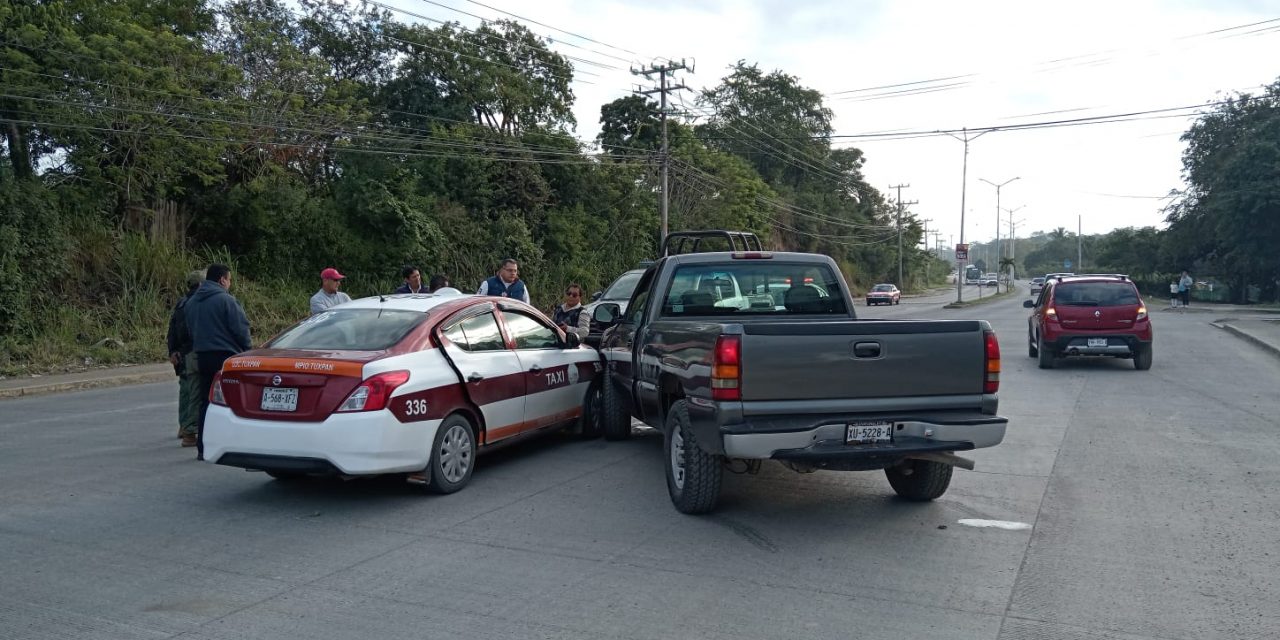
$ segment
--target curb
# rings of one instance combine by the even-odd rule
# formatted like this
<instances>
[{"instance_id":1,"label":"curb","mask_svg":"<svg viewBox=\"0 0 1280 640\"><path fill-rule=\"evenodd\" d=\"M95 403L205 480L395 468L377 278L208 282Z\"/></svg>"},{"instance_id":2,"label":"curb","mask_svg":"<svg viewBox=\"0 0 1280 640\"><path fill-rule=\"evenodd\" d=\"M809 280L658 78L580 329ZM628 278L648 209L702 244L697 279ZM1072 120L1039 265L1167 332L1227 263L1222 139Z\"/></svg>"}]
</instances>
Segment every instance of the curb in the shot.
<instances>
[{"instance_id":1,"label":"curb","mask_svg":"<svg viewBox=\"0 0 1280 640\"><path fill-rule=\"evenodd\" d=\"M1239 329L1231 324L1220 322L1211 323L1211 324L1223 329L1248 342L1280 358L1280 348Z\"/></svg>"},{"instance_id":2,"label":"curb","mask_svg":"<svg viewBox=\"0 0 1280 640\"><path fill-rule=\"evenodd\" d=\"M1002 298L1011 297L1017 297L1016 295L1020 291L1009 291L1011 292L996 293L980 298L976 298L959 303L953 302L943 305L942 309L961 309L986 304Z\"/></svg>"},{"instance_id":3,"label":"curb","mask_svg":"<svg viewBox=\"0 0 1280 640\"><path fill-rule=\"evenodd\" d=\"M171 371L146 373L128 374L107 378L100 378L84 380L57 382L5 389L0 389L0 399L8 399L64 392L161 382L177 379Z\"/></svg>"}]
</instances>

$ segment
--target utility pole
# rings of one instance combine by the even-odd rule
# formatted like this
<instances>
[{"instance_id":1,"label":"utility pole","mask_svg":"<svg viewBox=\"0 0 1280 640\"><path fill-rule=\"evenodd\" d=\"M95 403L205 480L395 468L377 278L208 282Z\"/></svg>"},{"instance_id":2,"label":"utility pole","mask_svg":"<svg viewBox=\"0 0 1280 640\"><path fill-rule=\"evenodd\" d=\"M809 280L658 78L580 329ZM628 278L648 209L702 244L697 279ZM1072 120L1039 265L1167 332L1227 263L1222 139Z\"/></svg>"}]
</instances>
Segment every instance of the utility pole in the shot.
<instances>
[{"instance_id":1,"label":"utility pole","mask_svg":"<svg viewBox=\"0 0 1280 640\"><path fill-rule=\"evenodd\" d=\"M1012 209L1003 209L1009 216L1010 258L1012 262L1016 261L1016 226L1026 219L1014 222L1013 214L1026 206L1022 205ZM1010 270L1010 290L1012 290L1013 282L1016 278L1016 266L1011 263Z\"/></svg>"},{"instance_id":2,"label":"utility pole","mask_svg":"<svg viewBox=\"0 0 1280 640\"><path fill-rule=\"evenodd\" d=\"M897 190L897 219L898 253L898 273L897 286L901 289L905 289L905 284L903 272L902 220L903 208L905 204L918 204L918 201L913 201L908 203L904 203L901 198L901 192L903 188L909 188L910 184L900 184L898 185L892 185L888 188Z\"/></svg>"},{"instance_id":3,"label":"utility pole","mask_svg":"<svg viewBox=\"0 0 1280 640\"><path fill-rule=\"evenodd\" d=\"M661 231L660 242L665 244L665 240L668 234L669 188L669 151L667 121L668 111L668 93L689 88L682 84L670 85L668 81L670 75L679 70L694 71L682 60L678 63L672 60L663 65L653 64L646 68L631 68L632 75L643 75L649 80L654 73L660 77L658 87L646 90L639 90L634 93L645 95L660 94L660 118L662 127L662 144L660 156L661 170Z\"/></svg>"},{"instance_id":4,"label":"utility pole","mask_svg":"<svg viewBox=\"0 0 1280 640\"><path fill-rule=\"evenodd\" d=\"M923 223L922 230L922 235L925 246L925 253L929 254L929 234L928 223L933 221L930 219L925 219L921 221ZM926 275L925 283L927 287L930 283L930 264L933 260L925 259Z\"/></svg>"},{"instance_id":5,"label":"utility pole","mask_svg":"<svg viewBox=\"0 0 1280 640\"><path fill-rule=\"evenodd\" d=\"M1078 229L1077 238L1078 252L1076 269L1077 269L1076 273L1084 273L1082 257L1082 216L1078 214Z\"/></svg>"},{"instance_id":6,"label":"utility pole","mask_svg":"<svg viewBox=\"0 0 1280 640\"><path fill-rule=\"evenodd\" d=\"M949 132L946 134L964 143L964 152L962 170L962 186L960 232L960 244L964 244L964 229L966 205L967 179L967 159L969 152L969 142L996 129L989 129L971 137L967 132L967 128L962 129L963 136L957 136ZM964 261L957 260L957 264L960 275L957 279L957 302L963 302L962 294L963 286Z\"/></svg>"}]
</instances>

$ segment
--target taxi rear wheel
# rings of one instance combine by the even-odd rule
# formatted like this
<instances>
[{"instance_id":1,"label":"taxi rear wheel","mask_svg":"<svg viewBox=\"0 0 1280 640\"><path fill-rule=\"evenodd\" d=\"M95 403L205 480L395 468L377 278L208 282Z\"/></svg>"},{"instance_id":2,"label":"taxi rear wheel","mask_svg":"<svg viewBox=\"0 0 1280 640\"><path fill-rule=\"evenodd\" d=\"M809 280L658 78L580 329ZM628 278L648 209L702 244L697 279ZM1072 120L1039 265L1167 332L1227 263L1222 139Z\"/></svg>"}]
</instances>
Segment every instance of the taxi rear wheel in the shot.
<instances>
[{"instance_id":1,"label":"taxi rear wheel","mask_svg":"<svg viewBox=\"0 0 1280 640\"><path fill-rule=\"evenodd\" d=\"M429 469L430 479L427 487L432 493L445 494L456 492L465 486L471 478L475 466L477 450L474 428L466 418L458 414L453 414L444 420L437 431L433 445Z\"/></svg>"}]
</instances>

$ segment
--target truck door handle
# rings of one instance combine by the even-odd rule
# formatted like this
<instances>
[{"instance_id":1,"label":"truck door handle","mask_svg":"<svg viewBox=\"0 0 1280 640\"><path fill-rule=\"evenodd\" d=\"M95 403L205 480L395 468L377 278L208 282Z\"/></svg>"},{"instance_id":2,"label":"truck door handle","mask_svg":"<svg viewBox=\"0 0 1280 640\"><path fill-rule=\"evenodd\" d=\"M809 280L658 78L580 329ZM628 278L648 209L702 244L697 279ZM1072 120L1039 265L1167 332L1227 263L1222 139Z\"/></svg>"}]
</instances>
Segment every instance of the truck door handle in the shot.
<instances>
[{"instance_id":1,"label":"truck door handle","mask_svg":"<svg viewBox=\"0 0 1280 640\"><path fill-rule=\"evenodd\" d=\"M882 351L880 342L858 342L854 344L854 358L875 358L880 357Z\"/></svg>"},{"instance_id":2,"label":"truck door handle","mask_svg":"<svg viewBox=\"0 0 1280 640\"><path fill-rule=\"evenodd\" d=\"M532 373L536 374L541 372L542 368L538 365L533 365L529 370L530 373Z\"/></svg>"},{"instance_id":3,"label":"truck door handle","mask_svg":"<svg viewBox=\"0 0 1280 640\"><path fill-rule=\"evenodd\" d=\"M473 372L468 376L467 381L473 383L481 381L485 379L484 375L478 372Z\"/></svg>"}]
</instances>

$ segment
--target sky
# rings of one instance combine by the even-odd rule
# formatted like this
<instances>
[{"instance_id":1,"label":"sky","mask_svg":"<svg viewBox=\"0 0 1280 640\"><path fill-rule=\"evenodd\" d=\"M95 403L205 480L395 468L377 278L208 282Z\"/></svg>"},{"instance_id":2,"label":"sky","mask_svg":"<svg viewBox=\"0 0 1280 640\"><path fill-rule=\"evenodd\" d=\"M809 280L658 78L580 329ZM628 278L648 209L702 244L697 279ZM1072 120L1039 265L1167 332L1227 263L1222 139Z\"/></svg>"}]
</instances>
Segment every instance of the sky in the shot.
<instances>
[{"instance_id":1,"label":"sky","mask_svg":"<svg viewBox=\"0 0 1280 640\"><path fill-rule=\"evenodd\" d=\"M553 40L553 50L617 68L576 63L576 135L589 141L599 132L599 106L627 95L645 80L627 71L662 58L687 60L695 69L680 73L684 102L692 106L698 89L716 85L739 59L796 76L802 85L822 92L833 112L836 135L992 127L1203 105L1240 91L1257 93L1280 76L1280 0L1079 0L1075 2L804 0L537 0L445 0L383 0L393 6L474 28L480 21L449 8L492 19L518 14L530 29ZM997 189L984 181L1001 185L999 208L1012 209L1018 237L1062 227L1092 235L1123 227L1162 226L1170 191L1182 189L1180 136L1194 121L1195 110L1151 114L1162 117L1107 124L985 133L969 143L967 185L962 177L965 144L947 135L910 139L840 138L836 146L856 146L866 153L865 178L882 192L903 183L902 197L946 246L961 240L962 190L965 241L986 243L997 233ZM1006 238L1010 216L1002 213L1000 235Z\"/></svg>"}]
</instances>

